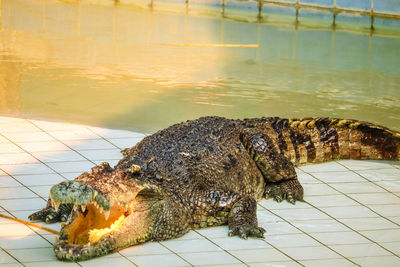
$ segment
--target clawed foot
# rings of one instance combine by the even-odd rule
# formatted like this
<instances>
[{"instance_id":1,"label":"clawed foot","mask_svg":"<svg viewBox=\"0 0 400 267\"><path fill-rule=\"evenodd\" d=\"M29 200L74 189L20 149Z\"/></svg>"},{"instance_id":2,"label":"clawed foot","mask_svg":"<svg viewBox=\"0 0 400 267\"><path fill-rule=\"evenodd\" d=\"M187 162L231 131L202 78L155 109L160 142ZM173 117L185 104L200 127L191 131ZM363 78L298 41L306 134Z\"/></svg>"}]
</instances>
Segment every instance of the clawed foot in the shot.
<instances>
[{"instance_id":1,"label":"clawed foot","mask_svg":"<svg viewBox=\"0 0 400 267\"><path fill-rule=\"evenodd\" d=\"M229 230L228 235L230 236L234 236L236 235L244 239L248 239L248 237L264 238L264 234L266 231L264 228L255 226L251 226L246 224L242 225L234 226Z\"/></svg>"},{"instance_id":2,"label":"clawed foot","mask_svg":"<svg viewBox=\"0 0 400 267\"><path fill-rule=\"evenodd\" d=\"M284 201L282 200L287 200L290 204L295 204L297 200L300 201L304 201L303 198L304 192L303 188L296 178L292 180L287 180L276 183L267 184L265 192L265 197L268 198L272 197L275 201L280 202Z\"/></svg>"},{"instance_id":3,"label":"clawed foot","mask_svg":"<svg viewBox=\"0 0 400 267\"><path fill-rule=\"evenodd\" d=\"M72 205L66 204L61 204L58 208L54 207L51 205L51 201L49 199L47 206L43 209L32 214L28 216L29 219L33 221L43 221L49 224L52 223L59 222L63 222L67 221L68 217L71 212L72 208Z\"/></svg>"}]
</instances>

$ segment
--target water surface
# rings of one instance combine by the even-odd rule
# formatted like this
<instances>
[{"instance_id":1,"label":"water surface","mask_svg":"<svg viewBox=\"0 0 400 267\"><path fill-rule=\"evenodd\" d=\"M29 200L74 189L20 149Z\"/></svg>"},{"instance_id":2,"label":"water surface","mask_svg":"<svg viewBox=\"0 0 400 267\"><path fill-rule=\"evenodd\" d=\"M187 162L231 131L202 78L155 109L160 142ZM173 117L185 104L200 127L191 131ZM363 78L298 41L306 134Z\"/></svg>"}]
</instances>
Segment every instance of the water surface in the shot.
<instances>
[{"instance_id":1,"label":"water surface","mask_svg":"<svg viewBox=\"0 0 400 267\"><path fill-rule=\"evenodd\" d=\"M173 123L206 115L215 115L237 118L267 116L298 117L322 116L352 118L370 121L400 130L400 36L328 29L309 28L291 25L274 25L266 23L245 23L219 17L195 16L184 12L168 13L153 11L149 9L123 5L99 5L83 4L78 1L24 0L2 0L1 5L0 58L0 113L22 117L61 120L148 132L156 131ZM156 43L247 44L259 44L259 48L182 47L156 45Z\"/></svg>"}]
</instances>

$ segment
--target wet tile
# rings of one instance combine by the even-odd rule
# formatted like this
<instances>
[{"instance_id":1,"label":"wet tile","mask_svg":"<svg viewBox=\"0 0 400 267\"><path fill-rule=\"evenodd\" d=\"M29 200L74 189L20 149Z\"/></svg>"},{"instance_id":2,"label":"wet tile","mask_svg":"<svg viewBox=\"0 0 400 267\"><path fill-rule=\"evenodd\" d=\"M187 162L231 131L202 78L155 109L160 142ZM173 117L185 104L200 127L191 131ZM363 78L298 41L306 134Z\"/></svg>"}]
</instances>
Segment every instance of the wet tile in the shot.
<instances>
[{"instance_id":1,"label":"wet tile","mask_svg":"<svg viewBox=\"0 0 400 267\"><path fill-rule=\"evenodd\" d=\"M169 267L169 266L173 267L190 266L190 264L186 262L186 261L174 254L166 254L162 255L142 255L130 257L127 258L129 259L137 265L142 267L159 267L161 262L163 267L164 266Z\"/></svg>"},{"instance_id":2,"label":"wet tile","mask_svg":"<svg viewBox=\"0 0 400 267\"><path fill-rule=\"evenodd\" d=\"M55 141L55 139L46 133L44 132L39 131L35 132L18 132L8 133L4 133L5 136L13 142L19 143L20 142L28 142L26 141L33 142L53 141Z\"/></svg>"},{"instance_id":3,"label":"wet tile","mask_svg":"<svg viewBox=\"0 0 400 267\"><path fill-rule=\"evenodd\" d=\"M7 264L17 263L17 261L5 252L4 251L0 249L0 263L3 267L6 263Z\"/></svg>"},{"instance_id":4,"label":"wet tile","mask_svg":"<svg viewBox=\"0 0 400 267\"><path fill-rule=\"evenodd\" d=\"M53 260L55 261L48 261L32 262L28 262L24 263L25 266L32 267L63 267L76 266L74 267L81 266L76 263L72 262L65 262L59 261Z\"/></svg>"},{"instance_id":5,"label":"wet tile","mask_svg":"<svg viewBox=\"0 0 400 267\"><path fill-rule=\"evenodd\" d=\"M231 253L239 259L247 263L249 263L266 262L264 263L272 262L287 261L291 259L285 255L277 250L272 248L254 249L249 249L246 247L245 249L237 250L233 250L229 252Z\"/></svg>"},{"instance_id":6,"label":"wet tile","mask_svg":"<svg viewBox=\"0 0 400 267\"><path fill-rule=\"evenodd\" d=\"M276 235L267 235L266 239L265 240L269 243L278 248L289 247L302 247L317 246L321 246L321 244L309 236L305 234L301 233L302 234L298 234Z\"/></svg>"},{"instance_id":7,"label":"wet tile","mask_svg":"<svg viewBox=\"0 0 400 267\"><path fill-rule=\"evenodd\" d=\"M86 129L75 130L61 131L48 131L48 134L55 138L56 139L63 141L64 140L77 140L96 139L101 139L101 137L97 135L88 129L84 128Z\"/></svg>"},{"instance_id":8,"label":"wet tile","mask_svg":"<svg viewBox=\"0 0 400 267\"><path fill-rule=\"evenodd\" d=\"M381 246L382 244L382 246L398 256L400 256L400 242L390 242L386 243L380 243Z\"/></svg>"},{"instance_id":9,"label":"wet tile","mask_svg":"<svg viewBox=\"0 0 400 267\"><path fill-rule=\"evenodd\" d=\"M28 189L24 187L13 187L11 188L0 188L0 199L14 199L21 198L19 199L26 198L34 198L38 196ZM28 201L30 200L25 200Z\"/></svg>"},{"instance_id":10,"label":"wet tile","mask_svg":"<svg viewBox=\"0 0 400 267\"><path fill-rule=\"evenodd\" d=\"M14 178L26 186L43 185L52 185L66 180L63 177L58 174L54 173L51 174L42 174L22 175L15 175Z\"/></svg>"},{"instance_id":11,"label":"wet tile","mask_svg":"<svg viewBox=\"0 0 400 267\"><path fill-rule=\"evenodd\" d=\"M11 164L20 164L33 163L37 163L39 162L37 159L26 153L2 153L4 154L0 154L0 165Z\"/></svg>"},{"instance_id":12,"label":"wet tile","mask_svg":"<svg viewBox=\"0 0 400 267\"><path fill-rule=\"evenodd\" d=\"M3 175L1 175L0 178L0 188L5 187L14 187L23 186L19 183L13 178L9 176Z\"/></svg>"},{"instance_id":13,"label":"wet tile","mask_svg":"<svg viewBox=\"0 0 400 267\"><path fill-rule=\"evenodd\" d=\"M171 254L171 251L164 247L164 246L157 242L150 242L144 244L130 247L120 251L120 255L121 254L127 257L131 256L146 255L152 255L167 254Z\"/></svg>"},{"instance_id":14,"label":"wet tile","mask_svg":"<svg viewBox=\"0 0 400 267\"><path fill-rule=\"evenodd\" d=\"M21 262L27 262L48 261L52 261L56 260L52 246L47 248L37 248L17 249L11 249L7 251Z\"/></svg>"},{"instance_id":15,"label":"wet tile","mask_svg":"<svg viewBox=\"0 0 400 267\"><path fill-rule=\"evenodd\" d=\"M297 260L302 260L321 259L328 259L341 258L341 256L336 253L328 248L323 246L319 246L317 247L305 247L287 248L283 248L281 249L284 253Z\"/></svg>"},{"instance_id":16,"label":"wet tile","mask_svg":"<svg viewBox=\"0 0 400 267\"><path fill-rule=\"evenodd\" d=\"M90 171L92 167L96 165L88 161L75 161L71 162L65 161L67 162L57 162L47 163L48 165L56 171L60 173L65 172L81 172Z\"/></svg>"},{"instance_id":17,"label":"wet tile","mask_svg":"<svg viewBox=\"0 0 400 267\"><path fill-rule=\"evenodd\" d=\"M75 150L88 150L97 149L95 150L102 149L114 149L117 147L115 146L109 142L103 139L89 139L87 140L64 140L63 142L70 147Z\"/></svg>"},{"instance_id":18,"label":"wet tile","mask_svg":"<svg viewBox=\"0 0 400 267\"><path fill-rule=\"evenodd\" d=\"M382 187L391 192L400 192L400 176L398 180L390 181L382 181L374 182L378 185Z\"/></svg>"},{"instance_id":19,"label":"wet tile","mask_svg":"<svg viewBox=\"0 0 400 267\"><path fill-rule=\"evenodd\" d=\"M352 170L357 170L357 174L358 173L360 173L358 170L362 170L379 169L393 169L392 165L393 163L388 161L384 161L364 160L339 160L340 164L343 165Z\"/></svg>"},{"instance_id":20,"label":"wet tile","mask_svg":"<svg viewBox=\"0 0 400 267\"><path fill-rule=\"evenodd\" d=\"M94 127L89 127L92 131L106 139L115 138L144 138L145 136L144 134L140 133L122 130L110 129Z\"/></svg>"},{"instance_id":21,"label":"wet tile","mask_svg":"<svg viewBox=\"0 0 400 267\"><path fill-rule=\"evenodd\" d=\"M304 192L304 196L305 200L306 200L308 196L325 195L336 195L341 193L339 192L325 184L303 184Z\"/></svg>"},{"instance_id":22,"label":"wet tile","mask_svg":"<svg viewBox=\"0 0 400 267\"><path fill-rule=\"evenodd\" d=\"M371 230L392 229L396 229L398 226L386 219L381 217L372 217L370 218L357 218L343 219L339 219L340 221L349 227L353 229L358 231L367 230Z\"/></svg>"},{"instance_id":23,"label":"wet tile","mask_svg":"<svg viewBox=\"0 0 400 267\"><path fill-rule=\"evenodd\" d=\"M79 154L74 151L70 150L69 151L65 151L59 152L60 151L52 152L33 152L32 155L39 159L41 161L46 163L55 162L76 161L81 161L86 159Z\"/></svg>"},{"instance_id":24,"label":"wet tile","mask_svg":"<svg viewBox=\"0 0 400 267\"><path fill-rule=\"evenodd\" d=\"M94 161L97 160L108 160L112 159L114 160L118 160L122 158L122 155L119 149L114 149L116 148L112 149L108 149L88 150L80 150L79 153L80 153L87 158Z\"/></svg>"},{"instance_id":25,"label":"wet tile","mask_svg":"<svg viewBox=\"0 0 400 267\"><path fill-rule=\"evenodd\" d=\"M325 196L308 196L307 198L307 202L311 203L313 206L318 207L332 207L347 206L351 206L358 205L358 203L348 197L344 195L329 195Z\"/></svg>"},{"instance_id":26,"label":"wet tile","mask_svg":"<svg viewBox=\"0 0 400 267\"><path fill-rule=\"evenodd\" d=\"M338 266L342 267L346 267L359 266L346 259L343 258L339 259L334 259L314 260L305 260L300 262L305 266L310 267L318 267L322 266L327 267L336 267Z\"/></svg>"},{"instance_id":27,"label":"wet tile","mask_svg":"<svg viewBox=\"0 0 400 267\"><path fill-rule=\"evenodd\" d=\"M259 226L264 228L266 231L265 237L267 238L270 235L291 234L300 233L300 230L297 229L288 223L286 222L285 222L265 223L261 221L259 221Z\"/></svg>"},{"instance_id":28,"label":"wet tile","mask_svg":"<svg viewBox=\"0 0 400 267\"><path fill-rule=\"evenodd\" d=\"M400 241L400 229L387 229L383 230L374 230L360 231L360 233L374 241L379 243L380 242L396 242Z\"/></svg>"},{"instance_id":29,"label":"wet tile","mask_svg":"<svg viewBox=\"0 0 400 267\"><path fill-rule=\"evenodd\" d=\"M9 143L0 143L0 153L20 153L24 152L21 148L16 145L12 143L8 142Z\"/></svg>"},{"instance_id":30,"label":"wet tile","mask_svg":"<svg viewBox=\"0 0 400 267\"><path fill-rule=\"evenodd\" d=\"M363 182L367 181L364 178L357 174L351 171L342 171L338 172L334 171L336 172L315 172L314 171L313 176L321 180L326 183L333 183L352 182Z\"/></svg>"},{"instance_id":31,"label":"wet tile","mask_svg":"<svg viewBox=\"0 0 400 267\"><path fill-rule=\"evenodd\" d=\"M367 170L361 170L357 171L360 175L371 181L377 182L379 181L398 180L400 179L400 170L395 168L389 168L391 169L387 169Z\"/></svg>"},{"instance_id":32,"label":"wet tile","mask_svg":"<svg viewBox=\"0 0 400 267\"><path fill-rule=\"evenodd\" d=\"M387 204L394 204L399 205L400 203L400 198L391 193L385 192L383 193L368 193L352 194L348 194L348 195L356 200L361 203L365 205Z\"/></svg>"},{"instance_id":33,"label":"wet tile","mask_svg":"<svg viewBox=\"0 0 400 267\"><path fill-rule=\"evenodd\" d=\"M376 212L382 216L390 217L393 216L400 216L400 211L399 204L389 205L385 204L387 205L369 205L369 206L372 210Z\"/></svg>"},{"instance_id":34,"label":"wet tile","mask_svg":"<svg viewBox=\"0 0 400 267\"><path fill-rule=\"evenodd\" d=\"M220 247L226 250L231 250L250 249L256 249L271 248L271 246L266 242L262 239L252 238L245 240L236 236L235 237L231 237L213 238L212 241L218 245Z\"/></svg>"},{"instance_id":35,"label":"wet tile","mask_svg":"<svg viewBox=\"0 0 400 267\"><path fill-rule=\"evenodd\" d=\"M107 138L108 141L114 145L121 149L129 148L135 145L143 139L138 137L136 138Z\"/></svg>"},{"instance_id":36,"label":"wet tile","mask_svg":"<svg viewBox=\"0 0 400 267\"><path fill-rule=\"evenodd\" d=\"M377 244L372 243L370 244L362 244L340 245L330 245L330 247L342 255L349 258L354 257L378 256L391 255L391 253L377 245Z\"/></svg>"},{"instance_id":37,"label":"wet tile","mask_svg":"<svg viewBox=\"0 0 400 267\"><path fill-rule=\"evenodd\" d=\"M371 241L370 241L359 234L355 232L351 231L348 231L344 232L340 232L318 233L312 233L311 235L315 238L321 242L326 245L341 245L354 244L371 243Z\"/></svg>"},{"instance_id":38,"label":"wet tile","mask_svg":"<svg viewBox=\"0 0 400 267\"><path fill-rule=\"evenodd\" d=\"M29 164L21 164L15 165L17 164L0 165L0 168L6 172L12 175L27 174L41 174L54 173L54 171L53 171L45 165L41 163L31 163Z\"/></svg>"},{"instance_id":39,"label":"wet tile","mask_svg":"<svg viewBox=\"0 0 400 267\"><path fill-rule=\"evenodd\" d=\"M385 190L371 182L358 182L356 183L353 182L349 183L335 183L329 184L337 190L341 192L346 194L353 193L377 193L386 192Z\"/></svg>"},{"instance_id":40,"label":"wet tile","mask_svg":"<svg viewBox=\"0 0 400 267\"><path fill-rule=\"evenodd\" d=\"M89 261L85 261L80 262L78 263L82 266L91 266L102 267L117 266L135 266L135 264L128 259L117 254L112 257L103 257L92 259Z\"/></svg>"},{"instance_id":41,"label":"wet tile","mask_svg":"<svg viewBox=\"0 0 400 267\"><path fill-rule=\"evenodd\" d=\"M346 168L334 161L331 162L318 164L307 165L299 167L302 170L309 173L313 173L318 172L316 173L325 172L332 172L345 171L349 171Z\"/></svg>"},{"instance_id":42,"label":"wet tile","mask_svg":"<svg viewBox=\"0 0 400 267\"><path fill-rule=\"evenodd\" d=\"M55 141L30 142L32 140L28 139L30 141L24 142L27 140L20 142L18 142L18 145L24 149L25 151L32 152L38 152L57 151L70 151L70 148L69 148L65 145L59 141L53 140Z\"/></svg>"},{"instance_id":43,"label":"wet tile","mask_svg":"<svg viewBox=\"0 0 400 267\"><path fill-rule=\"evenodd\" d=\"M52 247L52 244L51 244L46 240L40 236L36 234L31 234L33 235L13 236L2 236L0 240L0 246L4 249L16 249L31 248L35 248Z\"/></svg>"},{"instance_id":44,"label":"wet tile","mask_svg":"<svg viewBox=\"0 0 400 267\"><path fill-rule=\"evenodd\" d=\"M0 205L9 211L26 210L33 210L42 208L46 204L44 200L40 198L31 198L29 199L14 199L0 200Z\"/></svg>"},{"instance_id":45,"label":"wet tile","mask_svg":"<svg viewBox=\"0 0 400 267\"><path fill-rule=\"evenodd\" d=\"M187 253L183 253L179 255L189 262L194 265L200 265L198 264L209 265L230 264L240 263L240 261L235 258L227 253L222 251L218 252L209 252Z\"/></svg>"},{"instance_id":46,"label":"wet tile","mask_svg":"<svg viewBox=\"0 0 400 267\"><path fill-rule=\"evenodd\" d=\"M318 220L329 219L329 216L328 216L322 212L317 210L317 209L308 208L306 209L299 209L287 210L289 209L281 210L274 210L274 213L288 221L293 222L293 221L306 220Z\"/></svg>"},{"instance_id":47,"label":"wet tile","mask_svg":"<svg viewBox=\"0 0 400 267\"><path fill-rule=\"evenodd\" d=\"M195 239L191 240L170 240L161 242L161 244L168 248L172 251L176 253L183 253L198 252L219 251L222 249L217 246L211 242L205 239Z\"/></svg>"},{"instance_id":48,"label":"wet tile","mask_svg":"<svg viewBox=\"0 0 400 267\"><path fill-rule=\"evenodd\" d=\"M294 221L293 224L300 229L308 233L328 232L347 231L351 230L342 224L332 219L328 219L330 220L324 220L304 221Z\"/></svg>"},{"instance_id":49,"label":"wet tile","mask_svg":"<svg viewBox=\"0 0 400 267\"><path fill-rule=\"evenodd\" d=\"M322 207L321 209L333 217L341 219L342 218L357 218L372 217L376 217L380 216L373 212L369 209L360 205L358 206L338 207Z\"/></svg>"},{"instance_id":50,"label":"wet tile","mask_svg":"<svg viewBox=\"0 0 400 267\"><path fill-rule=\"evenodd\" d=\"M400 266L400 258L395 256L381 256L379 257L366 257L350 258L351 260L364 267L373 267L380 266L391 267Z\"/></svg>"}]
</instances>

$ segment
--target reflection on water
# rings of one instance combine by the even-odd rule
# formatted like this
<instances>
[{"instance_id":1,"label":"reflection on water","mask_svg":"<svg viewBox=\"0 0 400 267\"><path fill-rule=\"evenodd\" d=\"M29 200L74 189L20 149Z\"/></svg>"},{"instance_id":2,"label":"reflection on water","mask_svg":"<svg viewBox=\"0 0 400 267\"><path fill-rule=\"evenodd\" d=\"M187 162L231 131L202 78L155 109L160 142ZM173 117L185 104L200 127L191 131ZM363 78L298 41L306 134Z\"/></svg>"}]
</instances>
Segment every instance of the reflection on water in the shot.
<instances>
[{"instance_id":1,"label":"reflection on water","mask_svg":"<svg viewBox=\"0 0 400 267\"><path fill-rule=\"evenodd\" d=\"M346 117L372 121L400 130L400 36L384 36L319 29L311 29L263 24L237 22L221 18L197 17L182 13L165 13L121 5L96 5L48 0L1 0L0 60L0 113L29 117L75 121L104 126L151 132L176 122L205 115L217 115L235 118L263 116L277 116L292 117L315 116ZM260 44L259 48L182 47L153 45L156 43Z\"/></svg>"}]
</instances>

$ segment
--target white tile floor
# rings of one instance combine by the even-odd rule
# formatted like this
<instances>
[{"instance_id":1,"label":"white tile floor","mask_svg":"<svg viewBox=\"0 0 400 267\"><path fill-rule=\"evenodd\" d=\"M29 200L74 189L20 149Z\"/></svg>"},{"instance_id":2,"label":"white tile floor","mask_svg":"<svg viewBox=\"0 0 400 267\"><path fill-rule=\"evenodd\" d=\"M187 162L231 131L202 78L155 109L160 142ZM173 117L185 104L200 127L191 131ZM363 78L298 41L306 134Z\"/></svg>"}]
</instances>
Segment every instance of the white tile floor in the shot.
<instances>
[{"instance_id":1,"label":"white tile floor","mask_svg":"<svg viewBox=\"0 0 400 267\"><path fill-rule=\"evenodd\" d=\"M53 234L0 218L0 266L61 266L70 265L93 266L199 266L203 265L218 266L400 266L400 162L358 161L348 160L305 166L298 169L299 178L304 186L306 202L293 205L266 200L260 201L258 210L259 224L267 229L265 240L256 239L242 240L236 237L227 237L227 227L223 226L192 231L182 238L158 243L154 242L129 248L105 257L78 263L64 263L56 261L52 250ZM44 207L50 186L66 179L71 179L102 161L108 161L115 164L121 156L119 150L133 145L143 138L143 134L74 124L4 117L0 117L0 213L26 220L28 214ZM59 231L60 224L46 225Z\"/></svg>"}]
</instances>

